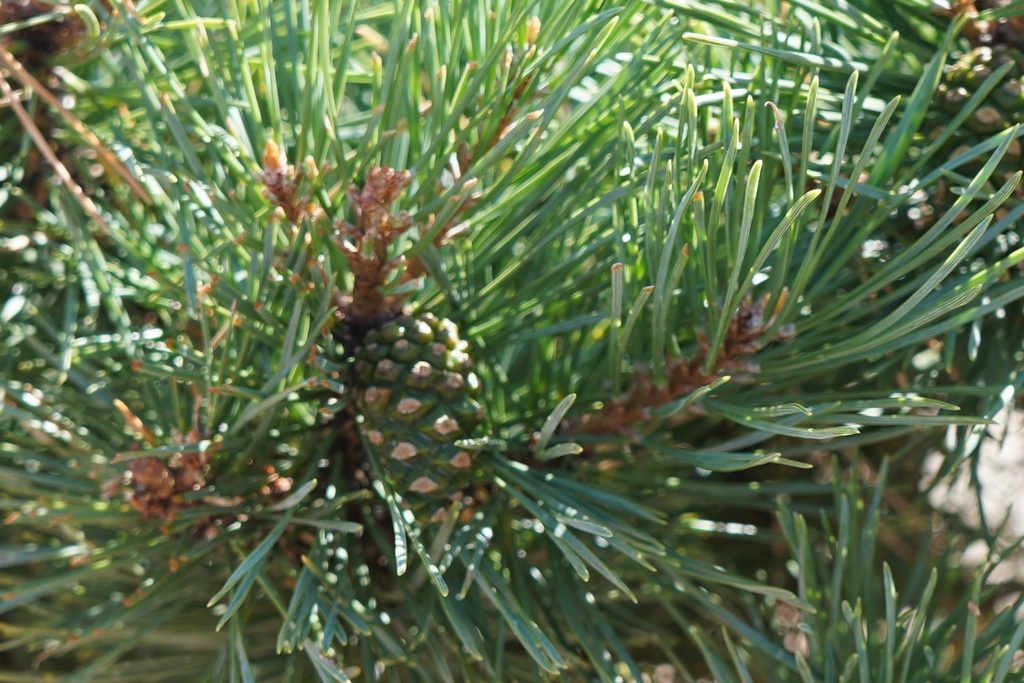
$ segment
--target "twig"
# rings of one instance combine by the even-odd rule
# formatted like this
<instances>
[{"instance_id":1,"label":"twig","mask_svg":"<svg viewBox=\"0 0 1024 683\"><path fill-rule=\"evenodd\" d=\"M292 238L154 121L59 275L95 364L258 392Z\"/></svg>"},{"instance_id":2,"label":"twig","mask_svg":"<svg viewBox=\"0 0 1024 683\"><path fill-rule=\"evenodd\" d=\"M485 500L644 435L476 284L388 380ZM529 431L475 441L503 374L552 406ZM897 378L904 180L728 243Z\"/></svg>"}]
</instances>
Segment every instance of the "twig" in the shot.
<instances>
[{"instance_id":1,"label":"twig","mask_svg":"<svg viewBox=\"0 0 1024 683\"><path fill-rule=\"evenodd\" d=\"M7 99L11 107L42 154L49 162L58 176L82 207L85 212L98 223L106 236L111 234L110 228L100 215L97 207L74 180L67 169L50 148L45 138L14 93L5 77L0 72L0 91Z\"/></svg>"},{"instance_id":2,"label":"twig","mask_svg":"<svg viewBox=\"0 0 1024 683\"><path fill-rule=\"evenodd\" d=\"M71 112L62 105L57 97L38 81L29 71L25 69L17 58L5 48L0 45L0 65L9 70L14 78L24 86L30 88L42 99L59 113L70 127L102 158L103 162L115 171L129 186L134 193L147 205L152 204L152 199L138 180L110 150ZM9 97L5 89L5 96Z\"/></svg>"}]
</instances>

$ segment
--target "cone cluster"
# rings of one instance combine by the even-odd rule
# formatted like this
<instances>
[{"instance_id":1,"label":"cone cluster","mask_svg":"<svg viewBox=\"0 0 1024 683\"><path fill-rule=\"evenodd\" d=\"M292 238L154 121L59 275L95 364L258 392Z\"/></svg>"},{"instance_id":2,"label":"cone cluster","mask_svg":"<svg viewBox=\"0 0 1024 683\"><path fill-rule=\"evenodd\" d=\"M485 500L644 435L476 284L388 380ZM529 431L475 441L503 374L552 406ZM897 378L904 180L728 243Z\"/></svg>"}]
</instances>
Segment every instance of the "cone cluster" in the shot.
<instances>
[{"instance_id":1,"label":"cone cluster","mask_svg":"<svg viewBox=\"0 0 1024 683\"><path fill-rule=\"evenodd\" d=\"M933 140L945 130L945 123L958 114L992 74L1006 64L1010 64L1009 70L976 108L934 158L942 163L963 153L998 133L1024 121L1024 52L1012 45L999 43L975 47L946 68L935 94L929 141ZM918 231L928 230L949 209L957 197L944 179L927 188L920 188L898 212L902 216L901 223L909 223ZM992 186L1001 186L1017 171L1024 168L1024 149L1018 140L1013 140L990 179ZM979 158L958 168L965 177L980 171L986 159Z\"/></svg>"},{"instance_id":2,"label":"cone cluster","mask_svg":"<svg viewBox=\"0 0 1024 683\"><path fill-rule=\"evenodd\" d=\"M1024 53L1014 48L1003 45L977 47L963 56L946 70L936 93L940 109L952 116L959 112L990 75L1005 64L1011 64L1009 71L997 86L972 113L960 130L954 144L974 146L992 135L1024 121ZM1018 145L1009 151L1003 162L1019 166L1021 161L1021 149Z\"/></svg>"}]
</instances>

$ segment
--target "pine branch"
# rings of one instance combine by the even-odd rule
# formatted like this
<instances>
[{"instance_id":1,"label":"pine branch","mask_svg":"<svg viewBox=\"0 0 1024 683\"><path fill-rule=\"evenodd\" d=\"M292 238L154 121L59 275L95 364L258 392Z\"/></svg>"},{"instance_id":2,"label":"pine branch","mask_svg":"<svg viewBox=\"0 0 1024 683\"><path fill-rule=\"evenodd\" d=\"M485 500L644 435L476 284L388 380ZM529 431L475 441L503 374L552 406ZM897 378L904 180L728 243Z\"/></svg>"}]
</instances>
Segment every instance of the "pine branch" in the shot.
<instances>
[{"instance_id":1,"label":"pine branch","mask_svg":"<svg viewBox=\"0 0 1024 683\"><path fill-rule=\"evenodd\" d=\"M978 579L968 599L928 600L961 592L954 572L922 581L927 551L887 572L875 559L877 537L903 544L874 477L824 456L837 451L870 458L891 450L909 464L953 427L963 436L990 423L956 407L974 397L993 401L1020 373L943 358L934 346L1024 295L1009 276L1024 250L971 266L1017 219L1014 178L996 179L1020 132L999 132L921 179L963 171L962 192L927 232L899 249L874 249L934 148L908 167L903 157L924 124L957 33L931 18L914 36L936 38L939 49L911 74L888 69L902 43L860 3L847 14L828 4L794 7L783 17L753 6L740 13L684 5L376 2L220 7L185 3L101 11L106 51L69 68L76 116L142 185L152 204L109 174L91 173L84 152L74 168L110 232L102 235L67 187L52 187L32 215L33 233L4 224L0 446L0 575L4 676L67 674L71 680L641 680L657 671L724 681L895 680L889 672L920 670L927 651L949 654L961 672L1009 676L1021 628L1008 613L980 623L972 608L992 598ZM895 618L897 578L906 601L935 619ZM989 389L950 378L990 375ZM970 457L963 445L946 466ZM898 482L916 488L915 469Z\"/></svg>"}]
</instances>

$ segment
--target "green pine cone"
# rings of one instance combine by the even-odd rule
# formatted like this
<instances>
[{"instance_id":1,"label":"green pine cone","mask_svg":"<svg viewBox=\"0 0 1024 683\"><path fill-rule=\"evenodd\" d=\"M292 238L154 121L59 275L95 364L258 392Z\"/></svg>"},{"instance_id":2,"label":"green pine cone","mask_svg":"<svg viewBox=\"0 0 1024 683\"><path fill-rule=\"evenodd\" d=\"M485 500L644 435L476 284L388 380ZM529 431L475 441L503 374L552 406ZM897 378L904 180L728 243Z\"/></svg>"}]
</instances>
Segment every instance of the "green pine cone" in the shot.
<instances>
[{"instance_id":1,"label":"green pine cone","mask_svg":"<svg viewBox=\"0 0 1024 683\"><path fill-rule=\"evenodd\" d=\"M472 462L471 454L455 446L454 441L471 435L482 421L482 409L475 397L479 391L479 380L471 371L466 341L460 340L455 324L427 313L416 317L402 316L369 333L355 357L356 404L362 419L360 428L386 470L392 487L416 509L430 513L458 496L467 484Z\"/></svg>"}]
</instances>

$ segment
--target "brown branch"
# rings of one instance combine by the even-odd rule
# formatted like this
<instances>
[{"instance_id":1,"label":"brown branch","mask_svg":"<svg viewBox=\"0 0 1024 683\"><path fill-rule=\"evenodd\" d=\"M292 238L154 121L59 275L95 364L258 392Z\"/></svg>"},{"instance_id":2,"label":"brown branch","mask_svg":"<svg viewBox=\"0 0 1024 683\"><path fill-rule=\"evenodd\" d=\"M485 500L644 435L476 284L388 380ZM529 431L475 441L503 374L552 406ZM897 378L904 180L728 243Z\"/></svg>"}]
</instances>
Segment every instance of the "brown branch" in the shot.
<instances>
[{"instance_id":1,"label":"brown branch","mask_svg":"<svg viewBox=\"0 0 1024 683\"><path fill-rule=\"evenodd\" d=\"M720 378L730 376L737 381L750 383L759 371L759 365L750 357L765 346L764 335L775 324L777 316L788 297L788 290L784 290L772 309L771 315L766 318L770 297L767 293L755 302L749 296L744 299L729 325L725 341L710 372L702 370L711 347L707 336L701 333L698 339L699 350L691 359L671 358L667 360L663 382L655 383L646 367L637 368L632 376L627 396L609 401L596 413L584 416L570 426L569 432L592 434L619 434L630 436L644 432L663 423L652 418L651 409L665 405L684 397ZM784 325L779 328L771 341L785 341L796 335L792 327ZM699 405L691 405L688 412L675 418L678 422L687 420L700 411Z\"/></svg>"},{"instance_id":2,"label":"brown branch","mask_svg":"<svg viewBox=\"0 0 1024 683\"><path fill-rule=\"evenodd\" d=\"M391 272L408 264L402 258L389 258L387 247L412 226L412 221L405 212L392 213L391 207L398 195L411 181L411 174L408 170L398 171L392 168L372 166L368 171L362 188L354 184L348 186L347 193L354 217L354 223L343 222L338 225L335 240L344 253L355 278L353 290L350 294L339 293L336 298L342 318L352 325L363 328L372 327L399 314L406 296L385 296L383 290Z\"/></svg>"}]
</instances>

